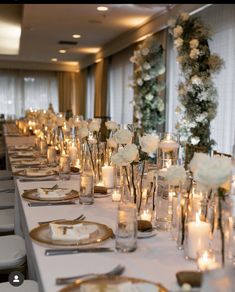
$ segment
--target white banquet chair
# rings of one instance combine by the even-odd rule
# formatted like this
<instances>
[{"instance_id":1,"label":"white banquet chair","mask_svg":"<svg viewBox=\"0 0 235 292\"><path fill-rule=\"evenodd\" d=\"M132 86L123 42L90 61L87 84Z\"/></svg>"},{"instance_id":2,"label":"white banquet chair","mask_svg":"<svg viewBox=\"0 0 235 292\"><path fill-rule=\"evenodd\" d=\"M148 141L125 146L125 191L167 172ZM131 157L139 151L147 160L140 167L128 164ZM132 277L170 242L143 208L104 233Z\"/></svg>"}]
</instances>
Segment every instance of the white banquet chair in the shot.
<instances>
[{"instance_id":1,"label":"white banquet chair","mask_svg":"<svg viewBox=\"0 0 235 292\"><path fill-rule=\"evenodd\" d=\"M24 280L24 281L21 286L16 287L12 286L9 282L0 283L0 291L7 292L39 292L39 287L37 282L32 280Z\"/></svg>"},{"instance_id":2,"label":"white banquet chair","mask_svg":"<svg viewBox=\"0 0 235 292\"><path fill-rule=\"evenodd\" d=\"M8 170L0 170L0 180L12 180L13 178L12 171Z\"/></svg>"},{"instance_id":3,"label":"white banquet chair","mask_svg":"<svg viewBox=\"0 0 235 292\"><path fill-rule=\"evenodd\" d=\"M15 194L13 193L2 192L1 194L0 192L0 210L12 208L14 208L15 196Z\"/></svg>"},{"instance_id":4,"label":"white banquet chair","mask_svg":"<svg viewBox=\"0 0 235 292\"><path fill-rule=\"evenodd\" d=\"M14 209L3 209L5 210L0 210L0 236L14 234Z\"/></svg>"},{"instance_id":5,"label":"white banquet chair","mask_svg":"<svg viewBox=\"0 0 235 292\"><path fill-rule=\"evenodd\" d=\"M26 253L25 242L23 238L17 235L7 235L5 236L0 236L0 277L5 275L9 275L12 271L19 271L25 274L26 268Z\"/></svg>"}]
</instances>

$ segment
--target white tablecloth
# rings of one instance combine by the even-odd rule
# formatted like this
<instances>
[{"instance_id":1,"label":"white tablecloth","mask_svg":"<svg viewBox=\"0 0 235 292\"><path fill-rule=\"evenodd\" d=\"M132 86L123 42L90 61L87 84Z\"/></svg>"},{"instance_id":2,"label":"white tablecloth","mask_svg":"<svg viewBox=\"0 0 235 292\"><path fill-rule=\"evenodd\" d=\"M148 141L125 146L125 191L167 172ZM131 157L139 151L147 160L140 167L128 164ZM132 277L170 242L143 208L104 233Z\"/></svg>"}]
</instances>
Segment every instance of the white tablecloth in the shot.
<instances>
[{"instance_id":1,"label":"white tablecloth","mask_svg":"<svg viewBox=\"0 0 235 292\"><path fill-rule=\"evenodd\" d=\"M90 272L105 272L111 269L118 264L123 264L126 268L124 275L146 279L157 282L161 282L164 286L172 291L177 291L178 288L175 275L178 270L196 269L196 263L185 260L182 251L177 250L175 242L170 239L169 233L165 232L159 232L155 237L147 239L139 239L137 252L125 254L119 253L83 254L54 256L48 257L44 255L46 247L31 240L28 235L28 231L36 227L38 221L63 218L72 219L76 217L80 214L84 214L87 220L94 221L106 224L115 230L117 203L111 202L111 197L103 198L96 198L94 204L89 206L78 205L35 207L28 207L28 203L19 196L25 189L46 186L53 186L56 181L36 182L20 182L17 180L19 217L24 236L26 240L28 262L31 279L34 279L38 281L42 291L51 292L58 291L60 287L55 285L55 278L77 275ZM65 183L76 190L77 181L75 180L65 182L59 181L59 186L65 186ZM115 242L112 238L102 244L102 246L115 247Z\"/></svg>"}]
</instances>

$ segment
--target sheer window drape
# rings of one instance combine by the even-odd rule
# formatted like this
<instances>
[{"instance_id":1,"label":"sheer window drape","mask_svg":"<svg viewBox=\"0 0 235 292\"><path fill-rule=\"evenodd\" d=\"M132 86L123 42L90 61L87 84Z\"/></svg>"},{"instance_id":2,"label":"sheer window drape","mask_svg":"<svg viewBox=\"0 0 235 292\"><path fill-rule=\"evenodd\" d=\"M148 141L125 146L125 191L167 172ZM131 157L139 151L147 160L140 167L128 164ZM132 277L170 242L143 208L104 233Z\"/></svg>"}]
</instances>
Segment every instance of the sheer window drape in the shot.
<instances>
[{"instance_id":1,"label":"sheer window drape","mask_svg":"<svg viewBox=\"0 0 235 292\"><path fill-rule=\"evenodd\" d=\"M108 112L112 120L122 124L133 123L133 105L130 103L133 99L133 89L128 85L131 83L130 78L133 74L133 65L130 61L130 57L132 56L133 52L133 48L132 46L110 57L110 61L108 81L108 102L109 108Z\"/></svg>"},{"instance_id":2,"label":"sheer window drape","mask_svg":"<svg viewBox=\"0 0 235 292\"><path fill-rule=\"evenodd\" d=\"M235 5L223 5L213 5L198 13L198 16L202 17L203 21L211 27L214 33L213 40L209 42L211 51L220 55L225 60L225 67L214 79L215 84L218 91L218 112L216 117L211 126L212 137L218 143L215 147L219 152L232 153L232 148L235 143L235 97L234 99L235 91L235 70L234 72L235 64ZM177 89L176 85L179 79L179 71L175 60L176 55L173 49L172 41L170 41L171 49L169 47L168 58L168 123L167 127L169 131L174 130L174 126L177 118L174 111L177 104Z\"/></svg>"},{"instance_id":3,"label":"sheer window drape","mask_svg":"<svg viewBox=\"0 0 235 292\"><path fill-rule=\"evenodd\" d=\"M30 108L37 109L47 109L50 102L52 103L55 110L58 111L58 95L57 80L56 76L54 72L38 72L34 71L14 70L5 70L1 69L0 72L0 113L3 113L7 117L17 118L23 116L26 109Z\"/></svg>"},{"instance_id":4,"label":"sheer window drape","mask_svg":"<svg viewBox=\"0 0 235 292\"><path fill-rule=\"evenodd\" d=\"M95 85L94 76L94 65L87 67L87 83L86 100L86 118L89 119L94 117L94 104L95 88L94 83Z\"/></svg>"}]
</instances>

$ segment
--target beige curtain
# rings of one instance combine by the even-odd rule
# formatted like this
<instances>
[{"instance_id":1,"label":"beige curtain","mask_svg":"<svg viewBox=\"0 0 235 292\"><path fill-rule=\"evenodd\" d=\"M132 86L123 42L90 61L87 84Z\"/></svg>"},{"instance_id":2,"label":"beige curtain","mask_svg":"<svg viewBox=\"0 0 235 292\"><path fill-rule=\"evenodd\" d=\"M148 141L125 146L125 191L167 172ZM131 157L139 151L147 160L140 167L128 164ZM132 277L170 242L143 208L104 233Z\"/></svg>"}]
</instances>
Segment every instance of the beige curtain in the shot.
<instances>
[{"instance_id":1,"label":"beige curtain","mask_svg":"<svg viewBox=\"0 0 235 292\"><path fill-rule=\"evenodd\" d=\"M86 106L86 102L87 84L87 68L83 68L77 75L76 86L76 92L77 92L75 101L74 102L74 106L75 110L74 114L81 115L82 115L85 117Z\"/></svg>"},{"instance_id":2,"label":"beige curtain","mask_svg":"<svg viewBox=\"0 0 235 292\"><path fill-rule=\"evenodd\" d=\"M95 95L94 112L94 116L106 116L107 114L107 89L108 63L108 59L106 58L104 59L103 59L99 62L95 64Z\"/></svg>"},{"instance_id":3,"label":"beige curtain","mask_svg":"<svg viewBox=\"0 0 235 292\"><path fill-rule=\"evenodd\" d=\"M78 73L76 72L58 72L58 79L59 107L59 111L61 112L65 112L68 110L72 110L74 114L75 110L75 102L77 98L77 94L76 85L78 77Z\"/></svg>"}]
</instances>

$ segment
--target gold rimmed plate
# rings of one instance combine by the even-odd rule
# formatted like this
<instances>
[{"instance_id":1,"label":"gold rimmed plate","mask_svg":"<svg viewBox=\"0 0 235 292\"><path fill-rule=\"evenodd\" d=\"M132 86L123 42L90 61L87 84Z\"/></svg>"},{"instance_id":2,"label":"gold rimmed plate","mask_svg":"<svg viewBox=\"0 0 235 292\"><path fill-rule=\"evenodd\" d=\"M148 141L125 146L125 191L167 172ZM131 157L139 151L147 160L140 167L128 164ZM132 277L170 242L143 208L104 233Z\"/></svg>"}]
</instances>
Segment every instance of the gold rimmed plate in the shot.
<instances>
[{"instance_id":1,"label":"gold rimmed plate","mask_svg":"<svg viewBox=\"0 0 235 292\"><path fill-rule=\"evenodd\" d=\"M81 287L83 286L90 287L95 287L94 291L103 291L101 292L111 291L110 286L123 284L126 283L146 285L147 284L151 284L151 291L149 288L149 291L163 292L168 292L168 291L162 284L153 282L138 278L134 278L125 276L100 276L102 277L98 277L88 280L77 280L72 284L67 286L59 291L60 292L77 292L81 291ZM140 291L144 291L144 288Z\"/></svg>"},{"instance_id":2,"label":"gold rimmed plate","mask_svg":"<svg viewBox=\"0 0 235 292\"><path fill-rule=\"evenodd\" d=\"M88 225L95 225L96 227L95 231L91 233L90 234L89 238L86 238L78 240L70 240L72 241L64 240L56 240L52 239L52 235L50 225L49 223L43 224L37 227L30 231L30 234L31 238L39 243L48 245L53 246L61 246L59 247L70 246L72 247L77 246L81 246L99 243L104 241L114 236L113 233L112 229L105 225L100 223L88 221L70 220L65 220L61 221L54 221L53 223L59 224L62 225L73 225L81 223L81 224Z\"/></svg>"},{"instance_id":3,"label":"gold rimmed plate","mask_svg":"<svg viewBox=\"0 0 235 292\"><path fill-rule=\"evenodd\" d=\"M25 190L23 194L22 195L23 198L30 201L58 201L71 200L79 197L79 192L75 190L69 190L68 188L67 192L62 195L58 196L53 196L48 195L48 197L40 197L39 192L38 194L38 189L31 189L29 190ZM40 188L46 192L50 192L54 190L59 191L57 190L62 190L63 192L67 189L61 188L54 189L50 188Z\"/></svg>"},{"instance_id":4,"label":"gold rimmed plate","mask_svg":"<svg viewBox=\"0 0 235 292\"><path fill-rule=\"evenodd\" d=\"M50 169L40 168L34 168L30 169L31 175L28 170L24 169L19 171L14 172L13 175L25 178L35 179L46 178L52 177L58 174L58 172L54 170Z\"/></svg>"}]
</instances>

